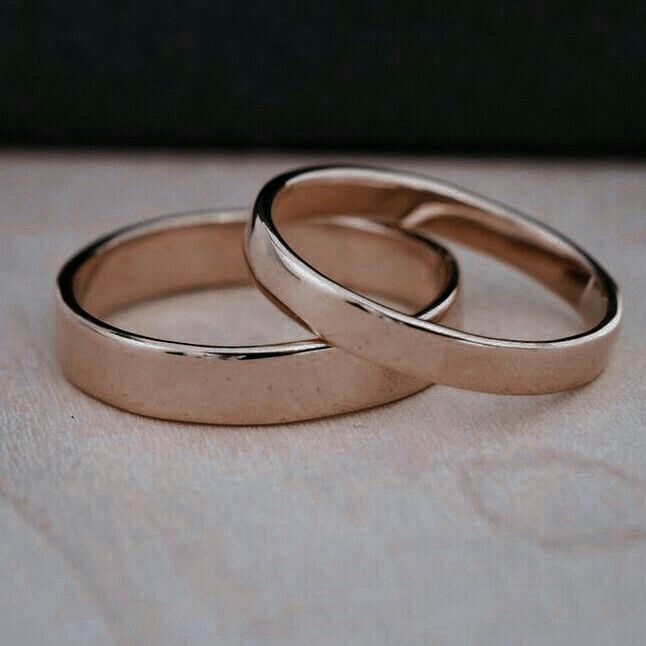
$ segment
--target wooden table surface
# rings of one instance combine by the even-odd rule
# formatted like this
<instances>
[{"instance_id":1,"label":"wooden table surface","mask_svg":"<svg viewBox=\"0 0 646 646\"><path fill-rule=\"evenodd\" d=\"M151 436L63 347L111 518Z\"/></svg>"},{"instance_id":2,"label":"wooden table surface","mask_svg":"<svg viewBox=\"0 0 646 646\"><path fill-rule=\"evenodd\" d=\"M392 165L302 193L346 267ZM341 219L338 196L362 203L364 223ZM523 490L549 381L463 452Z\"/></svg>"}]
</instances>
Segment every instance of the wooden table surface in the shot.
<instances>
[{"instance_id":1,"label":"wooden table surface","mask_svg":"<svg viewBox=\"0 0 646 646\"><path fill-rule=\"evenodd\" d=\"M4 152L0 156L0 637L2 644L600 644L646 643L646 343L646 164L635 162L454 158L190 153ZM277 172L296 165L323 161L361 161L417 171L450 180L536 215L573 238L603 262L623 289L627 314L614 361L600 379L581 389L553 396L507 397L470 393L436 385L402 402L370 411L312 422L261 428L229 428L159 422L122 412L79 393L60 376L53 344L53 281L58 265L79 246L116 227L161 213L216 206L250 205L258 186ZM575 317L535 284L494 263L457 249L463 269L466 328L543 338L577 328ZM286 338L295 327L250 289L243 288L143 305L121 314L135 327L216 341L235 341Z\"/></svg>"}]
</instances>

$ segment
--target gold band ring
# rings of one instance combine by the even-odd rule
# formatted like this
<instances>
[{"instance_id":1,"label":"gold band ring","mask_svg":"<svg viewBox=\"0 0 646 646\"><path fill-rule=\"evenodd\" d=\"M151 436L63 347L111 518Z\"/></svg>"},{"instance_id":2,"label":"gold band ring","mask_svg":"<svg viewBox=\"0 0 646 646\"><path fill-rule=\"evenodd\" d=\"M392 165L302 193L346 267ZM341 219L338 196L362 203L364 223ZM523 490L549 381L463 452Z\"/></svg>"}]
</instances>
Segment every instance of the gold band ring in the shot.
<instances>
[{"instance_id":1,"label":"gold band ring","mask_svg":"<svg viewBox=\"0 0 646 646\"><path fill-rule=\"evenodd\" d=\"M261 346L215 346L184 343L147 337L114 327L103 320L109 313L139 301L191 289L250 283L241 247L248 211L192 213L158 218L120 230L89 245L65 263L58 277L57 320L59 355L66 378L86 393L125 410L158 418L220 424L261 424L294 421L348 412L396 400L424 388L430 381L396 373L314 339ZM456 297L457 268L447 250L420 236L403 233L385 225L347 218L333 222L320 222L293 228L293 244L300 244L337 278L357 289L405 302L424 320L444 316ZM383 260L382 272L368 271L377 257Z\"/></svg>"},{"instance_id":2,"label":"gold band ring","mask_svg":"<svg viewBox=\"0 0 646 646\"><path fill-rule=\"evenodd\" d=\"M443 182L410 174L358 167L325 167L297 170L275 178L261 190L256 201L246 239L246 256L255 280L270 297L319 336L335 346L383 366L430 381L478 391L511 394L537 394L553 392L581 385L596 377L607 364L620 324L622 308L616 285L604 269L575 244L548 227L512 209ZM315 264L303 261L284 235L284 227L293 221L340 214L367 216L404 228L447 237L489 254L531 275L574 307L590 328L584 333L553 340L527 341L493 338L459 331L433 322L421 320L364 297L335 281Z\"/></svg>"}]
</instances>

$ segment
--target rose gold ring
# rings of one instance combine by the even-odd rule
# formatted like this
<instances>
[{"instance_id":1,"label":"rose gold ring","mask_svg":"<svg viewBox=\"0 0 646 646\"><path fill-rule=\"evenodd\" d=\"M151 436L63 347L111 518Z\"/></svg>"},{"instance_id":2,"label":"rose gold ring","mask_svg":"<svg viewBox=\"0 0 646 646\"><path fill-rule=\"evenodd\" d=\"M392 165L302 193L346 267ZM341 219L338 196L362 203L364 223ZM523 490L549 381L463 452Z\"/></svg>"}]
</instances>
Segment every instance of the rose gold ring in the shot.
<instances>
[{"instance_id":1,"label":"rose gold ring","mask_svg":"<svg viewBox=\"0 0 646 646\"><path fill-rule=\"evenodd\" d=\"M270 297L321 338L335 346L383 366L430 381L477 391L512 394L538 394L558 391L584 384L597 376L607 364L619 327L622 309L616 285L603 268L575 244L548 227L516 211L444 182L409 174L357 167L327 167L296 170L273 179L259 192L246 237L246 256L255 280ZM520 341L479 336L415 318L393 308L375 302L339 284L313 261L305 262L283 234L286 223L339 214L365 216L404 228L447 237L493 256L535 278L575 308L589 328L585 333L547 341Z\"/></svg>"},{"instance_id":2,"label":"rose gold ring","mask_svg":"<svg viewBox=\"0 0 646 646\"><path fill-rule=\"evenodd\" d=\"M182 291L251 282L241 248L248 211L190 213L159 218L119 230L89 245L66 263L58 276L57 320L59 354L65 376L82 391L122 409L152 417L195 422L242 425L287 422L348 412L400 399L425 387L430 382L391 371L314 339L269 345L232 347L191 344L147 337L114 327L103 320L110 313L136 302ZM338 280L358 290L396 300L425 320L445 315L455 298L458 278L457 267L446 250L421 236L359 219L347 218L332 222L314 222L290 228L293 243L309 253ZM376 258L380 259L381 270L372 271Z\"/></svg>"}]
</instances>

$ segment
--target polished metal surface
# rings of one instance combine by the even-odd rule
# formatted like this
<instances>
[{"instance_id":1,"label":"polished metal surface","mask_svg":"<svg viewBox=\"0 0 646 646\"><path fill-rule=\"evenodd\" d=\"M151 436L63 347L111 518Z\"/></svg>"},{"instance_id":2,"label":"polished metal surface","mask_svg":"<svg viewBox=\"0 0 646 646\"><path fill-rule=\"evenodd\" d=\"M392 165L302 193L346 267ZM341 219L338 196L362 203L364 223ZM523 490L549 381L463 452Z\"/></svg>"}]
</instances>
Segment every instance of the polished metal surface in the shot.
<instances>
[{"instance_id":1,"label":"polished metal surface","mask_svg":"<svg viewBox=\"0 0 646 646\"><path fill-rule=\"evenodd\" d=\"M578 386L595 378L608 363L623 312L616 284L596 261L559 233L517 211L444 182L410 174L367 168L333 166L292 171L272 180L260 190L246 236L245 253L255 279L266 294L316 334L333 345L394 370L442 384L479 391L510 394L533 394L550 393ZM312 259L304 260L284 233L288 223L338 215L361 216L461 242L517 268L536 279L576 309L588 326L587 332L553 340L523 341L480 336L428 321L424 321L370 299L340 284Z\"/></svg>"},{"instance_id":2,"label":"polished metal surface","mask_svg":"<svg viewBox=\"0 0 646 646\"><path fill-rule=\"evenodd\" d=\"M217 346L183 343L143 336L109 325L103 318L116 310L141 301L188 290L250 283L250 279L243 255L242 238L249 212L239 211L187 213L159 218L117 231L89 245L66 263L58 276L57 321L59 356L66 378L92 396L129 411L158 418L221 424L263 424L300 420L352 411L396 400L424 388L430 381L396 373L314 339L269 345ZM424 320L444 316L456 298L458 275L453 258L440 246L415 234L403 233L389 226L353 218L343 218L330 222L312 222L287 228L291 244L309 255L333 277L359 291L394 300Z\"/></svg>"}]
</instances>

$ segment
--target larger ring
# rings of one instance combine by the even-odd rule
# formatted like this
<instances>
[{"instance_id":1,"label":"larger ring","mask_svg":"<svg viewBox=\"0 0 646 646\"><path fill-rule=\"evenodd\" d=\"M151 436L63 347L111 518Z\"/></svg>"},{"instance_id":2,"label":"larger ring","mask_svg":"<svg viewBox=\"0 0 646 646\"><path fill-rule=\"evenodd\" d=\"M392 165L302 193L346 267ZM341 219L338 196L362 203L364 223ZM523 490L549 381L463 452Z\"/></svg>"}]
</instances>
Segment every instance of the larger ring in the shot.
<instances>
[{"instance_id":1,"label":"larger ring","mask_svg":"<svg viewBox=\"0 0 646 646\"><path fill-rule=\"evenodd\" d=\"M545 394L581 385L595 378L607 364L619 327L622 311L617 287L605 270L579 247L554 230L514 210L441 181L408 174L358 167L324 167L298 170L277 177L264 186L257 197L246 239L246 256L256 281L272 299L290 312L316 334L333 345L384 366L435 382L478 391L512 394ZM522 341L484 337L420 320L366 298L341 285L315 268L316 264L303 261L281 234L284 222L295 219L339 214L362 215L458 240L514 266L535 278L573 306L589 325L588 332L554 340Z\"/></svg>"},{"instance_id":2,"label":"larger ring","mask_svg":"<svg viewBox=\"0 0 646 646\"><path fill-rule=\"evenodd\" d=\"M58 276L57 320L59 354L65 376L82 391L122 409L152 417L205 423L245 425L285 422L344 413L400 399L427 386L430 382L386 369L315 340L257 346L208 346L151 338L114 327L103 320L107 313L141 300L190 289L250 283L241 247L248 211L194 213L158 218L120 230L89 245L66 263ZM354 287L391 298L401 297L424 320L445 315L456 296L457 268L446 250L419 236L404 234L389 226L348 218L338 221L293 228L292 235L324 265ZM375 256L384 258L384 270L377 273L367 270ZM411 271L419 279L412 284L407 277Z\"/></svg>"}]
</instances>

